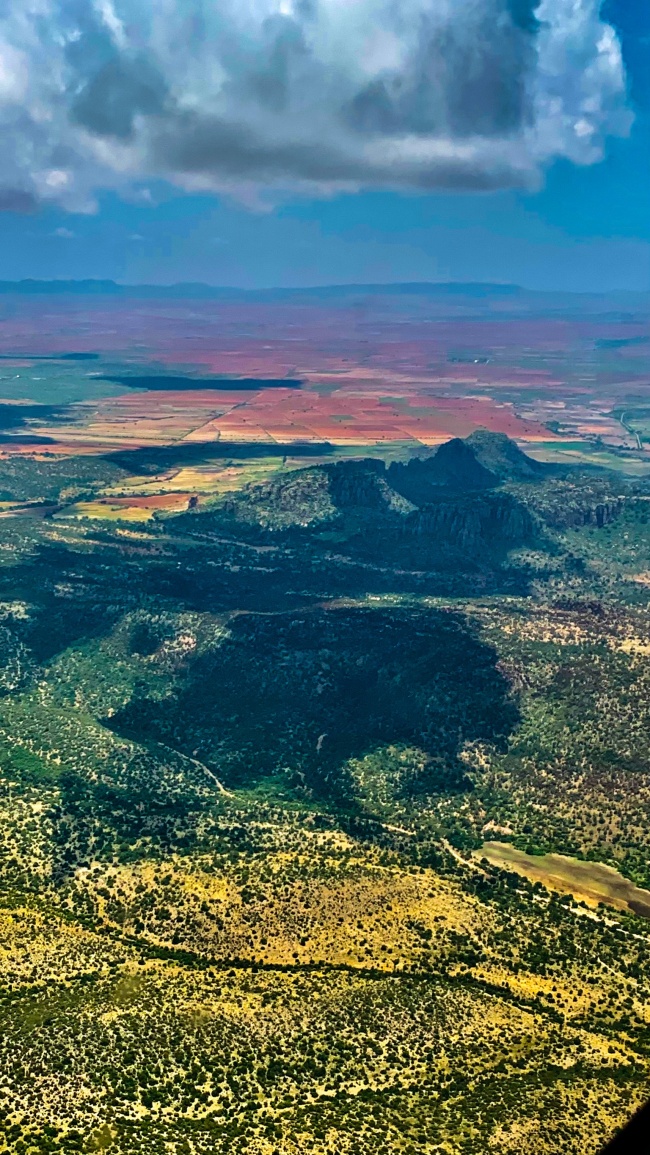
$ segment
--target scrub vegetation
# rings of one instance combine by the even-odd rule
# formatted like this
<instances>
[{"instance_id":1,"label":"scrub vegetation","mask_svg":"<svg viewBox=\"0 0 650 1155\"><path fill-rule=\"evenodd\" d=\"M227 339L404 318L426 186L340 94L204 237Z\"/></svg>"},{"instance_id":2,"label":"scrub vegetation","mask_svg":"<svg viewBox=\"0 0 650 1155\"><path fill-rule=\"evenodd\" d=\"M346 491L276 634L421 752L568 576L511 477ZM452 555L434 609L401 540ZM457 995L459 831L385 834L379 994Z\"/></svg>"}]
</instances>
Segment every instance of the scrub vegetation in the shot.
<instances>
[{"instance_id":1,"label":"scrub vegetation","mask_svg":"<svg viewBox=\"0 0 650 1155\"><path fill-rule=\"evenodd\" d=\"M146 522L76 516L75 507L129 476L130 462L93 457L1 462L0 486L13 506L0 524L0 1147L12 1155L105 1151L120 1155L373 1155L380 1150L401 1153L593 1155L649 1092L650 1076L650 780L650 492L643 481L604 471L534 463L503 435L482 432L408 462L338 460L282 471L177 514L162 511ZM589 863L601 889L586 886Z\"/></svg>"}]
</instances>

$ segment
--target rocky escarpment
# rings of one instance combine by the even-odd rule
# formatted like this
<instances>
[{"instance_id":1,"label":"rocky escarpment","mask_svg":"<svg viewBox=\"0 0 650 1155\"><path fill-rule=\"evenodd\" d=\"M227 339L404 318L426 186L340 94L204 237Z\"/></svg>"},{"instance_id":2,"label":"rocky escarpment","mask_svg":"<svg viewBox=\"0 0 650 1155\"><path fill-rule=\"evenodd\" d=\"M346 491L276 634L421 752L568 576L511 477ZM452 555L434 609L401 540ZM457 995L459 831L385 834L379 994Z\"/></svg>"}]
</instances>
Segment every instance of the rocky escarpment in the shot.
<instances>
[{"instance_id":1,"label":"rocky escarpment","mask_svg":"<svg viewBox=\"0 0 650 1155\"><path fill-rule=\"evenodd\" d=\"M617 519L630 499L627 495L613 491L611 482L589 479L568 481L556 481L552 489L538 488L530 500L537 515L546 526L559 530L591 526L602 528Z\"/></svg>"},{"instance_id":2,"label":"rocky escarpment","mask_svg":"<svg viewBox=\"0 0 650 1155\"><path fill-rule=\"evenodd\" d=\"M375 459L367 459L360 462L340 463L336 465L323 467L329 478L329 489L333 503L340 510L361 508L394 514L403 517L415 510L416 506L395 490L387 480L387 473L383 462Z\"/></svg>"},{"instance_id":3,"label":"rocky escarpment","mask_svg":"<svg viewBox=\"0 0 650 1155\"><path fill-rule=\"evenodd\" d=\"M249 487L224 502L220 509L226 517L276 532L294 529L303 529L335 521L355 510L364 514L384 514L401 518L411 513L416 507L393 489L387 482L384 462L372 459L344 462L292 472L262 484Z\"/></svg>"},{"instance_id":4,"label":"rocky escarpment","mask_svg":"<svg viewBox=\"0 0 650 1155\"><path fill-rule=\"evenodd\" d=\"M294 528L304 528L331 520L337 515L337 509L331 498L328 475L323 468L317 467L289 473L271 481L249 486L224 501L218 511L217 517L256 527L263 530L282 531ZM215 514L200 515L205 520L212 519Z\"/></svg>"},{"instance_id":5,"label":"rocky escarpment","mask_svg":"<svg viewBox=\"0 0 650 1155\"><path fill-rule=\"evenodd\" d=\"M571 527L579 527L589 525L594 525L601 528L618 518L623 509L625 499L621 497L611 499L604 502L600 502L594 506L588 506L569 511L564 524Z\"/></svg>"},{"instance_id":6,"label":"rocky escarpment","mask_svg":"<svg viewBox=\"0 0 650 1155\"><path fill-rule=\"evenodd\" d=\"M325 464L280 475L263 484L250 486L229 498L206 518L215 518L220 530L237 527L254 533L303 535L305 531L333 533L348 552L376 561L403 555L410 565L422 568L470 562L473 567L486 565L512 547L532 541L537 523L526 502L503 487L498 476L478 460L479 453L501 469L528 474L527 459L513 442L483 432L475 447L457 438L440 447L436 454L387 467L381 460L369 459Z\"/></svg>"},{"instance_id":7,"label":"rocky escarpment","mask_svg":"<svg viewBox=\"0 0 650 1155\"><path fill-rule=\"evenodd\" d=\"M458 500L439 500L424 507L408 520L404 530L434 543L443 541L465 553L476 555L485 549L513 547L531 541L535 535L535 522L526 506L507 493L491 493Z\"/></svg>"}]
</instances>

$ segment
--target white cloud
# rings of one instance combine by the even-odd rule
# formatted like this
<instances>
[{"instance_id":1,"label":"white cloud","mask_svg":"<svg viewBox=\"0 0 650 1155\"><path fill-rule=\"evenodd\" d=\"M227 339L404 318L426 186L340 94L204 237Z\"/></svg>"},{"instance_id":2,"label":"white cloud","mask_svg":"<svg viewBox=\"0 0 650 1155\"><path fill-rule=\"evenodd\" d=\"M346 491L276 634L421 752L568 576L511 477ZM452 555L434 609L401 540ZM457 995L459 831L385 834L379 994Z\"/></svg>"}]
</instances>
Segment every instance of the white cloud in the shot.
<instances>
[{"instance_id":1,"label":"white cloud","mask_svg":"<svg viewBox=\"0 0 650 1155\"><path fill-rule=\"evenodd\" d=\"M263 189L321 191L357 187L482 188L534 182L546 163L559 156L586 165L600 158L607 133L624 133L629 125L621 51L615 32L599 18L600 0L5 0L0 9L0 138L3 150L0 207L24 207L50 200L76 210L92 209L95 191L107 186L129 191L141 182L163 177L189 189L230 189L251 200Z\"/></svg>"},{"instance_id":2,"label":"white cloud","mask_svg":"<svg viewBox=\"0 0 650 1155\"><path fill-rule=\"evenodd\" d=\"M0 102L5 103L13 103L23 101L27 94L27 76L26 61L23 54L10 43L0 41Z\"/></svg>"}]
</instances>

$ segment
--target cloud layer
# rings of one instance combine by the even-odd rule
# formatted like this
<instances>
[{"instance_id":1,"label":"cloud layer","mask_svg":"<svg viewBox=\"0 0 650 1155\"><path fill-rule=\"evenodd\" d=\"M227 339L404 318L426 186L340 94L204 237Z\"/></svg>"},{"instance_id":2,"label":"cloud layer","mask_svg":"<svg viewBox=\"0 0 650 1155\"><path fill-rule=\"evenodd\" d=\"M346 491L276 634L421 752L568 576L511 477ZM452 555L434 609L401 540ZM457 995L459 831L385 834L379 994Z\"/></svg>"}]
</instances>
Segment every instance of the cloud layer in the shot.
<instances>
[{"instance_id":1,"label":"cloud layer","mask_svg":"<svg viewBox=\"0 0 650 1155\"><path fill-rule=\"evenodd\" d=\"M161 176L189 189L225 189L247 196L260 189L320 191L364 187L479 189L532 182L546 163L559 156L586 165L600 158L606 134L626 132L625 79L617 35L599 17L600 0L0 0L0 209L27 210L45 200L76 209L90 208L95 189L129 186Z\"/></svg>"}]
</instances>

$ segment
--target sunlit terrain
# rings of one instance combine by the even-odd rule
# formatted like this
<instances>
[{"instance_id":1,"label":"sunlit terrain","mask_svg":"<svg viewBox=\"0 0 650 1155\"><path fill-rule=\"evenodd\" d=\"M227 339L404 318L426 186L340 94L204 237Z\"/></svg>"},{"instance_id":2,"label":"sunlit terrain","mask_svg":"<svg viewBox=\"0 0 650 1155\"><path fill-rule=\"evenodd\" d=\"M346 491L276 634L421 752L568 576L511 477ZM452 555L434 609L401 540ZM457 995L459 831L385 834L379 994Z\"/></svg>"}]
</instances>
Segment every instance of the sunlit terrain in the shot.
<instances>
[{"instance_id":1,"label":"sunlit terrain","mask_svg":"<svg viewBox=\"0 0 650 1155\"><path fill-rule=\"evenodd\" d=\"M622 321L609 300L558 300L355 292L337 297L224 301L2 298L0 438L0 1149L12 1155L104 1151L120 1155L516 1155L593 1155L650 1092L650 472L643 389L648 375L647 316L634 300Z\"/></svg>"}]
</instances>

